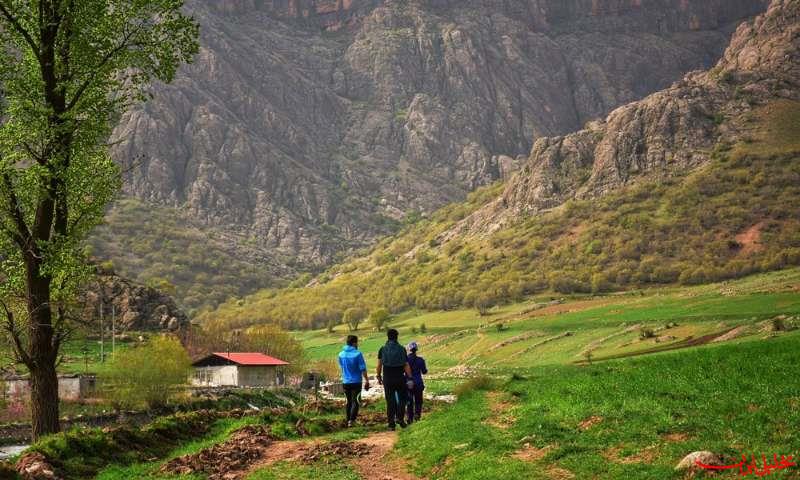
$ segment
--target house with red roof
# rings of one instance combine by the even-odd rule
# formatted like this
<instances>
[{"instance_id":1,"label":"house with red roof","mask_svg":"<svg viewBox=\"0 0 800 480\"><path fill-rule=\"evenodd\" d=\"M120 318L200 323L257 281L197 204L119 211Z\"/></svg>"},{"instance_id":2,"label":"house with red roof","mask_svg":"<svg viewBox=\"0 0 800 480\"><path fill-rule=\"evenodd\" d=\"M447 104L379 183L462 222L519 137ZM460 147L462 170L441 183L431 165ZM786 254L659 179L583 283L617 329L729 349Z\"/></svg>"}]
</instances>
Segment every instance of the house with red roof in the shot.
<instances>
[{"instance_id":1,"label":"house with red roof","mask_svg":"<svg viewBox=\"0 0 800 480\"><path fill-rule=\"evenodd\" d=\"M282 385L284 376L283 369L290 364L284 361L261 353L249 352L230 352L226 353L214 352L198 360L193 363L194 371L192 382L194 386L217 387L265 387Z\"/></svg>"}]
</instances>

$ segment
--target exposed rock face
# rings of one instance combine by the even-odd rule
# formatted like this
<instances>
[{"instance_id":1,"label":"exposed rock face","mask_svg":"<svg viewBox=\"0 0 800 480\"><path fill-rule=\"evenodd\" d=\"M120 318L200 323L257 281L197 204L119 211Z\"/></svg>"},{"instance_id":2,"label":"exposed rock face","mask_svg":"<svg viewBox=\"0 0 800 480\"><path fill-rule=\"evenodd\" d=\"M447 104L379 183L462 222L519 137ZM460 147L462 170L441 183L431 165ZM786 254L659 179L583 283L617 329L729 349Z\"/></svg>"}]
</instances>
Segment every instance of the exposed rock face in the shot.
<instances>
[{"instance_id":1,"label":"exposed rock face","mask_svg":"<svg viewBox=\"0 0 800 480\"><path fill-rule=\"evenodd\" d=\"M241 239L253 239L264 251L300 258L306 263L326 264L338 251L363 245L393 228L389 219L401 219L412 210L427 211L461 198L470 190L510 174L530 151L535 139L568 133L622 105L664 87L690 70L710 66L720 56L738 22L765 9L766 0L227 0L212 2L194 0L188 6L202 25L202 48L195 64L185 68L172 85L155 87L155 100L126 115L116 133L115 158L129 170L124 191L144 200L183 208L204 223L224 228ZM590 163L601 133L583 133L568 140L542 140L534 148L536 158L548 155L563 168ZM644 155L614 155L616 145L607 140L608 158L628 158L632 166L619 173L675 160L662 158L653 144ZM686 104L676 101L663 121L692 122L698 115L681 116ZM593 191L610 187L603 164L591 181ZM542 189L535 202L552 205L547 185L534 181L531 189ZM607 122L624 124L642 114L626 110ZM700 162L700 158L680 158L677 162ZM640 143L623 147L638 152Z\"/></svg>"},{"instance_id":2,"label":"exposed rock face","mask_svg":"<svg viewBox=\"0 0 800 480\"><path fill-rule=\"evenodd\" d=\"M774 0L766 13L739 27L723 57L711 71L690 73L667 89L613 111L606 120L590 123L586 129L566 136L539 139L534 145L529 161L509 182L500 198L464 221L445 236L493 231L520 217L556 207L573 198L595 198L638 179L682 174L707 162L715 146L736 143L747 130L746 114L755 107L777 99L800 99L800 0Z\"/></svg>"},{"instance_id":3,"label":"exposed rock face","mask_svg":"<svg viewBox=\"0 0 800 480\"><path fill-rule=\"evenodd\" d=\"M129 331L162 331L177 332L189 327L189 319L177 306L173 298L155 289L131 281L113 274L99 274L84 294L85 318L92 318L99 326L101 307L104 320L104 329L110 330L112 323L111 317L113 312L115 318L115 327L117 334Z\"/></svg>"}]
</instances>

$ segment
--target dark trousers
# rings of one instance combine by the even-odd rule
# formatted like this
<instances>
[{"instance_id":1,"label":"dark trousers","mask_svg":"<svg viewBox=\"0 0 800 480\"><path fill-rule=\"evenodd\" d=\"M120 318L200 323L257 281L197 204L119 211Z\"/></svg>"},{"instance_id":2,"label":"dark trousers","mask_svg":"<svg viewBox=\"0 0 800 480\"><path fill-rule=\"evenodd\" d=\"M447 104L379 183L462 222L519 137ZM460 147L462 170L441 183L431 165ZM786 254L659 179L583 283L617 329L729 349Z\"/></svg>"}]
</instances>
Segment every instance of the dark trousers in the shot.
<instances>
[{"instance_id":1,"label":"dark trousers","mask_svg":"<svg viewBox=\"0 0 800 480\"><path fill-rule=\"evenodd\" d=\"M344 384L343 386L346 399L346 421L355 421L358 415L360 404L360 400L362 388L362 383L355 383L353 384Z\"/></svg>"},{"instance_id":2,"label":"dark trousers","mask_svg":"<svg viewBox=\"0 0 800 480\"><path fill-rule=\"evenodd\" d=\"M398 380L388 380L384 381L384 388L387 407L387 419L389 427L394 427L397 421L402 422L405 409L406 399L408 389L403 379Z\"/></svg>"},{"instance_id":3,"label":"dark trousers","mask_svg":"<svg viewBox=\"0 0 800 480\"><path fill-rule=\"evenodd\" d=\"M424 386L415 385L414 388L408 391L407 419L407 423L410 423L421 418L423 401L423 396Z\"/></svg>"}]
</instances>

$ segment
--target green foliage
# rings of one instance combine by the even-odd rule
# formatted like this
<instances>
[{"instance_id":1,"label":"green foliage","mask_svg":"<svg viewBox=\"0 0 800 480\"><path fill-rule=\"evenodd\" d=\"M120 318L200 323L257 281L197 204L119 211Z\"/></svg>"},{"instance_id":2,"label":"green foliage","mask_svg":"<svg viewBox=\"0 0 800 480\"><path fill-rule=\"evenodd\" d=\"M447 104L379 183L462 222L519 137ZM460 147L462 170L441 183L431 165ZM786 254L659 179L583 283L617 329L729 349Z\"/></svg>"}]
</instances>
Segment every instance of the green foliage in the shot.
<instances>
[{"instance_id":1,"label":"green foliage","mask_svg":"<svg viewBox=\"0 0 800 480\"><path fill-rule=\"evenodd\" d=\"M491 390L495 384L495 380L491 377L485 374L481 374L471 378L459 385L454 389L454 393L459 397L476 392Z\"/></svg>"},{"instance_id":2,"label":"green foliage","mask_svg":"<svg viewBox=\"0 0 800 480\"><path fill-rule=\"evenodd\" d=\"M350 331L357 331L360 324L366 316L366 310L358 308L353 307L346 309L343 315L343 322L349 327Z\"/></svg>"},{"instance_id":3,"label":"green foliage","mask_svg":"<svg viewBox=\"0 0 800 480\"><path fill-rule=\"evenodd\" d=\"M178 340L167 336L159 336L144 345L123 350L116 353L107 367L100 375L101 387L115 405L126 407L138 407L145 405L150 408L163 407L181 386L186 385L191 368L191 361L187 353Z\"/></svg>"},{"instance_id":4,"label":"green foliage","mask_svg":"<svg viewBox=\"0 0 800 480\"><path fill-rule=\"evenodd\" d=\"M276 325L263 325L249 328L244 332L243 339L243 349L246 351L260 352L287 362L291 364L287 368L287 372L299 374L305 371L306 363L305 352L301 343L288 333Z\"/></svg>"},{"instance_id":5,"label":"green foliage","mask_svg":"<svg viewBox=\"0 0 800 480\"><path fill-rule=\"evenodd\" d=\"M258 289L279 285L270 271L259 264L258 257L251 247L242 242L235 242L210 227L199 225L176 209L147 204L131 198L122 198L115 202L107 214L105 224L95 229L89 239L95 257L99 259L113 258L117 272L121 275L164 290L175 296L180 305L190 314L211 309L230 299L237 299ZM295 282L298 287L308 283L307 276L302 276Z\"/></svg>"},{"instance_id":6,"label":"green foliage","mask_svg":"<svg viewBox=\"0 0 800 480\"><path fill-rule=\"evenodd\" d=\"M369 316L369 322L374 326L376 330L381 331L386 325L390 319L390 315L388 311L384 308L379 308L372 311Z\"/></svg>"}]
</instances>

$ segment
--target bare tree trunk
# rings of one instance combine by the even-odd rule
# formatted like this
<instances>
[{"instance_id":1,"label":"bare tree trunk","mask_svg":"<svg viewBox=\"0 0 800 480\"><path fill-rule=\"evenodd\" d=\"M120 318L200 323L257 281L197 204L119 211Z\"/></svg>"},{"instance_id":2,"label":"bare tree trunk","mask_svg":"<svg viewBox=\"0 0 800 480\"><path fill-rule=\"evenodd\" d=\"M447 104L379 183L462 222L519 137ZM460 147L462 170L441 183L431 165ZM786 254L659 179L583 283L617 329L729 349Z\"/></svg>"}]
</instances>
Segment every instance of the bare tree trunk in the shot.
<instances>
[{"instance_id":1,"label":"bare tree trunk","mask_svg":"<svg viewBox=\"0 0 800 480\"><path fill-rule=\"evenodd\" d=\"M41 275L40 261L34 257L29 257L26 262L28 291L29 335L29 364L31 391L32 437L35 441L44 435L60 431L59 414L58 381L56 369L56 360L58 349L52 320L51 295L50 287L51 278Z\"/></svg>"},{"instance_id":2,"label":"bare tree trunk","mask_svg":"<svg viewBox=\"0 0 800 480\"><path fill-rule=\"evenodd\" d=\"M48 434L60 431L59 414L58 380L56 370L52 364L45 362L41 366L31 370L31 405L32 427L32 437L35 441Z\"/></svg>"}]
</instances>

